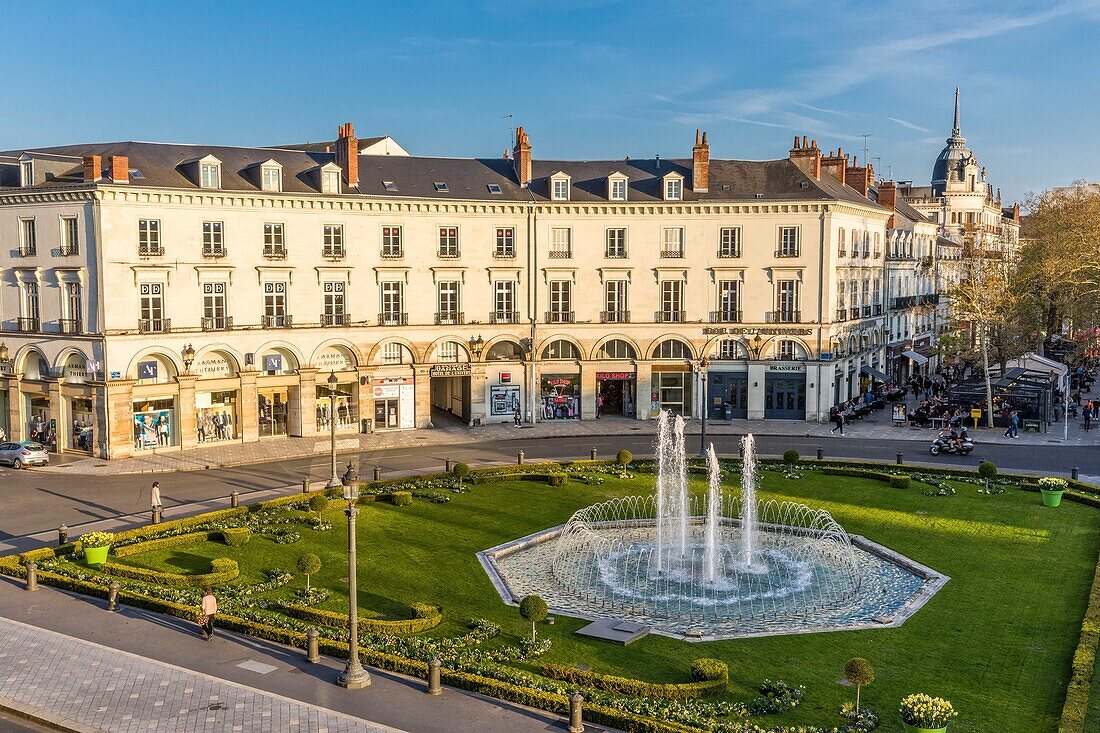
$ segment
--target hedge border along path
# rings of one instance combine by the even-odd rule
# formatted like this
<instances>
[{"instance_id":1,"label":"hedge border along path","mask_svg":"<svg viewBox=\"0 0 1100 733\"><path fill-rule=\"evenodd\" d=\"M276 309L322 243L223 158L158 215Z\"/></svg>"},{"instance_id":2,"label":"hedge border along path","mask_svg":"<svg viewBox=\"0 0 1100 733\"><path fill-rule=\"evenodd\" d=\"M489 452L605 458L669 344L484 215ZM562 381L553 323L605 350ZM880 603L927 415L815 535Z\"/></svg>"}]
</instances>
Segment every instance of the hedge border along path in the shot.
<instances>
[{"instance_id":1,"label":"hedge border along path","mask_svg":"<svg viewBox=\"0 0 1100 733\"><path fill-rule=\"evenodd\" d=\"M1082 623L1080 640L1074 655L1071 668L1071 675L1057 733L1084 733L1092 683L1092 679L1096 666L1098 650L1100 646L1100 562L1098 562L1087 609Z\"/></svg>"}]
</instances>

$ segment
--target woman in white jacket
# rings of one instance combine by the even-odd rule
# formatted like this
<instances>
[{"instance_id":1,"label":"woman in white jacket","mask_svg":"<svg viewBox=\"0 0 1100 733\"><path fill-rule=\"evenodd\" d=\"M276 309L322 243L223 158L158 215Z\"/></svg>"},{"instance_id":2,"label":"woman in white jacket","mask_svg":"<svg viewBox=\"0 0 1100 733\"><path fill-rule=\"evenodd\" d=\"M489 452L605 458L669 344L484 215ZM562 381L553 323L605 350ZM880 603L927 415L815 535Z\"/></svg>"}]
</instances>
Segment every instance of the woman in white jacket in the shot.
<instances>
[{"instance_id":1,"label":"woman in white jacket","mask_svg":"<svg viewBox=\"0 0 1100 733\"><path fill-rule=\"evenodd\" d=\"M199 624L205 639L209 641L213 636L214 618L217 612L217 603L211 588L208 587L203 590L203 595L200 606L200 614L198 618Z\"/></svg>"}]
</instances>

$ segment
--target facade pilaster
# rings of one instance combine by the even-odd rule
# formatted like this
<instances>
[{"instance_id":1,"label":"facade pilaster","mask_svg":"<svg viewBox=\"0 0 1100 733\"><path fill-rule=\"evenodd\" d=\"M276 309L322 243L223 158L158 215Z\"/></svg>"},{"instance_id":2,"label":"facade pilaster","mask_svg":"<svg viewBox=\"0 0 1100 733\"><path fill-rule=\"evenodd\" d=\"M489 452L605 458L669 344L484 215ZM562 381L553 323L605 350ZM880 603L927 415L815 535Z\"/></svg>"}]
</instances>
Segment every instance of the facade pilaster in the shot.
<instances>
[{"instance_id":1,"label":"facade pilaster","mask_svg":"<svg viewBox=\"0 0 1100 733\"><path fill-rule=\"evenodd\" d=\"M748 393L747 420L764 420L765 414L766 364L761 362L748 362Z\"/></svg>"},{"instance_id":2,"label":"facade pilaster","mask_svg":"<svg viewBox=\"0 0 1100 733\"><path fill-rule=\"evenodd\" d=\"M195 402L195 394L197 375L182 374L177 377L179 385L179 397L177 405L178 413L177 423L180 433L181 446L185 449L194 447L198 444Z\"/></svg>"},{"instance_id":3,"label":"facade pilaster","mask_svg":"<svg viewBox=\"0 0 1100 733\"><path fill-rule=\"evenodd\" d=\"M65 452L71 434L70 413L68 401L62 398L61 391L61 383L56 380L50 380L47 385L49 397L49 408L48 421L53 421L53 432L55 440L55 452L60 453Z\"/></svg>"},{"instance_id":4,"label":"facade pilaster","mask_svg":"<svg viewBox=\"0 0 1100 733\"><path fill-rule=\"evenodd\" d=\"M109 383L107 394L108 410L108 429L109 457L113 459L131 457L134 451L133 394L134 380L114 380Z\"/></svg>"},{"instance_id":5,"label":"facade pilaster","mask_svg":"<svg viewBox=\"0 0 1100 733\"><path fill-rule=\"evenodd\" d=\"M426 428L432 426L431 411L431 379L430 374L431 364L416 364L414 370L415 412L416 417L415 428Z\"/></svg>"},{"instance_id":6,"label":"facade pilaster","mask_svg":"<svg viewBox=\"0 0 1100 733\"><path fill-rule=\"evenodd\" d=\"M259 440L258 407L257 372L253 371L243 371L239 373L240 381L240 397L238 423L243 442L254 442Z\"/></svg>"},{"instance_id":7,"label":"facade pilaster","mask_svg":"<svg viewBox=\"0 0 1100 733\"><path fill-rule=\"evenodd\" d=\"M486 399L487 385L486 365L482 363L472 363L470 381L470 426L485 424L488 416L488 408Z\"/></svg>"},{"instance_id":8,"label":"facade pilaster","mask_svg":"<svg viewBox=\"0 0 1100 733\"><path fill-rule=\"evenodd\" d=\"M311 436L317 434L316 404L316 386L318 369L311 367L300 367L298 371L300 383L297 402L299 414L299 432L294 434L305 436ZM292 417L290 423L293 431L294 422ZM294 413L293 403L289 412Z\"/></svg>"},{"instance_id":9,"label":"facade pilaster","mask_svg":"<svg viewBox=\"0 0 1100 733\"><path fill-rule=\"evenodd\" d=\"M652 365L647 362L638 362L636 366L636 419L641 420L651 419L652 389Z\"/></svg>"}]
</instances>

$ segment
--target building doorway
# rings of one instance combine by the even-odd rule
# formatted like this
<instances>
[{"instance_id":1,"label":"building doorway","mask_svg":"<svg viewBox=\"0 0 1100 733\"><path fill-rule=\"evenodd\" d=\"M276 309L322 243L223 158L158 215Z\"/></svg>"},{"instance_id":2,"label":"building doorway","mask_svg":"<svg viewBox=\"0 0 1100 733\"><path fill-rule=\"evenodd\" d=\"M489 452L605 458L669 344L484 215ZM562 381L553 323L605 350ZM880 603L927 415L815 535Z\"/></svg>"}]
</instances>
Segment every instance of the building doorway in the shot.
<instances>
[{"instance_id":1,"label":"building doorway","mask_svg":"<svg viewBox=\"0 0 1100 733\"><path fill-rule=\"evenodd\" d=\"M597 405L601 396L603 401L602 408L599 408L599 415L611 415L634 416L636 411L635 381L632 374L622 373L597 373Z\"/></svg>"},{"instance_id":2,"label":"building doorway","mask_svg":"<svg viewBox=\"0 0 1100 733\"><path fill-rule=\"evenodd\" d=\"M765 381L765 419L781 419L804 420L806 411L806 389L804 376L795 378L790 377L774 378L768 376Z\"/></svg>"},{"instance_id":3,"label":"building doorway","mask_svg":"<svg viewBox=\"0 0 1100 733\"><path fill-rule=\"evenodd\" d=\"M708 419L719 421L737 419L746 419L748 406L748 372L735 373L727 372L710 372L707 392L708 406Z\"/></svg>"}]
</instances>

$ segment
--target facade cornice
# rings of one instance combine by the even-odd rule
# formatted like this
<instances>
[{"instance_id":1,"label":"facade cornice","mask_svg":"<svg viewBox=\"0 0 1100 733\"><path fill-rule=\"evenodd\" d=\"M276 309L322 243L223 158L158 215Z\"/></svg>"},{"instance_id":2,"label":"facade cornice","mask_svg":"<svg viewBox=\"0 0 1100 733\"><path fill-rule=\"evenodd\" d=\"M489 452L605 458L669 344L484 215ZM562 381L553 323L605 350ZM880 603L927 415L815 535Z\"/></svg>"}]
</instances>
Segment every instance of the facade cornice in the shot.
<instances>
[{"instance_id":1,"label":"facade cornice","mask_svg":"<svg viewBox=\"0 0 1100 733\"><path fill-rule=\"evenodd\" d=\"M97 192L91 188L77 190L65 189L35 190L26 189L18 191L11 191L0 193L0 205L54 204L59 203L93 201L96 197Z\"/></svg>"}]
</instances>

